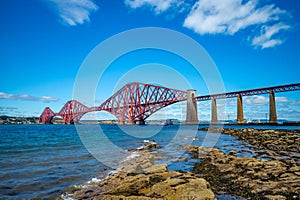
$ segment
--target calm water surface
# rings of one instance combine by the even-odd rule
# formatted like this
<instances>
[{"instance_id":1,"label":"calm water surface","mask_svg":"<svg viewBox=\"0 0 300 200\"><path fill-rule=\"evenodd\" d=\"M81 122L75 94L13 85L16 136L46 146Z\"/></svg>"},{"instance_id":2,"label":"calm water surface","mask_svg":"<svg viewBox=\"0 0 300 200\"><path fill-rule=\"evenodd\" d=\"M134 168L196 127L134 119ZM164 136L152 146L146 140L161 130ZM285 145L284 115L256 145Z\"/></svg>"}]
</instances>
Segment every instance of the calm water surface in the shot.
<instances>
[{"instance_id":1,"label":"calm water surface","mask_svg":"<svg viewBox=\"0 0 300 200\"><path fill-rule=\"evenodd\" d=\"M74 125L0 125L0 199L18 199L47 198L54 197L61 194L70 186L90 180L95 177L103 177L112 169L104 165L92 156L82 143ZM182 152L182 146L186 144L190 144L206 146L214 146L226 153L232 150L238 150L238 156L252 156L254 152L249 149L249 144L237 140L233 137L226 135L194 131L196 129L189 126L164 126L166 127L151 125L144 128L133 126L124 126L123 128L116 125L102 125L101 127L107 137L112 143L125 150L130 149L134 149L144 144L144 139L154 139L162 148L158 150L159 154L163 159L157 162L167 162L169 169L188 171L192 169L195 160L190 159L189 162L172 162L183 156L190 157L187 153ZM86 132L87 137L94 142L95 146L99 144L106 148L104 141L97 133L99 125L80 125ZM108 151L107 155L101 151L103 159L109 160L113 158ZM129 135L123 132L124 130L133 133ZM179 130L185 133L184 135L177 134ZM283 127L287 129L293 129L290 127ZM195 137L200 140L192 140ZM106 149L110 149L109 144ZM231 126L228 128L235 128Z\"/></svg>"}]
</instances>

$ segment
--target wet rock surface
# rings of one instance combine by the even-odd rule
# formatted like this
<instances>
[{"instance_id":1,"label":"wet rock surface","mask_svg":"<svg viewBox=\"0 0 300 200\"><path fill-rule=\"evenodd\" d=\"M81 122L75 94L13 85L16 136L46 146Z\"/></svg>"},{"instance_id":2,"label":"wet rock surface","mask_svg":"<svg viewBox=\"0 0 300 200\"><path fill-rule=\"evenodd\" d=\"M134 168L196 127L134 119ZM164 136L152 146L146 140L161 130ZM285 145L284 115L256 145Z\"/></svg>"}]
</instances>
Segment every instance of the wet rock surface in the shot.
<instances>
[{"instance_id":1,"label":"wet rock surface","mask_svg":"<svg viewBox=\"0 0 300 200\"><path fill-rule=\"evenodd\" d=\"M297 165L300 166L300 130L269 130L249 128L241 129L235 129L207 128L200 129L204 131L223 133L221 134L227 134L235 137L239 140L246 142L252 145L251 147L256 151L256 157L261 157L273 160L280 160L288 164L292 164L289 162L296 162Z\"/></svg>"},{"instance_id":2,"label":"wet rock surface","mask_svg":"<svg viewBox=\"0 0 300 200\"><path fill-rule=\"evenodd\" d=\"M202 149L201 147L191 146L187 148L196 155L198 151L200 155L206 154L206 157L202 158L202 162L196 163L192 172L201 175L211 184L214 192L218 192L222 191L232 195L239 196L249 199L279 199L299 199L300 195L300 167L295 164L289 165L280 161L273 161L261 160L254 158L242 157L244 158L239 158L234 155L227 155L217 149Z\"/></svg>"},{"instance_id":3,"label":"wet rock surface","mask_svg":"<svg viewBox=\"0 0 300 200\"><path fill-rule=\"evenodd\" d=\"M186 200L191 199L206 200L215 199L214 193L212 191L208 182L204 179L192 173L183 173L176 171L167 171L167 164L154 164L155 157L155 153L145 151L140 152L139 156L123 162L121 167L117 173L98 183L93 184L86 187L75 187L71 189L69 197L73 199L110 199L114 200L125 199L139 200L146 199L170 199Z\"/></svg>"},{"instance_id":4,"label":"wet rock surface","mask_svg":"<svg viewBox=\"0 0 300 200\"><path fill-rule=\"evenodd\" d=\"M201 162L196 163L192 172L202 176L210 183L215 194L224 192L235 196L239 196L248 199L300 199L300 168L299 164L300 142L300 131L282 130L260 130L249 128L240 130L232 129L210 129L209 132L219 132L237 137L238 139L246 142L252 144L252 148L258 153L252 158L246 157L240 158L236 157L237 151L232 151L227 155L214 148L203 148L196 146L188 146L186 147L193 156L201 159Z\"/></svg>"}]
</instances>

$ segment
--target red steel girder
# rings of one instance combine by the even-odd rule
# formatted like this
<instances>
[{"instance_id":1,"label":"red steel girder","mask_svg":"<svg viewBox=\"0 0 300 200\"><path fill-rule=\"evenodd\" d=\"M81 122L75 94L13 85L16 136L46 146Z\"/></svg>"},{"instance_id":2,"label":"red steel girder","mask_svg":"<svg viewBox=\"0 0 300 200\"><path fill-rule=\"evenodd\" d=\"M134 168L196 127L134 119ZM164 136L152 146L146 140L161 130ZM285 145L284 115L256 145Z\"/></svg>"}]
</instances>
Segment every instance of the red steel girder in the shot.
<instances>
[{"instance_id":1,"label":"red steel girder","mask_svg":"<svg viewBox=\"0 0 300 200\"><path fill-rule=\"evenodd\" d=\"M81 117L86 113L91 111L91 109L76 100L69 100L59 112L57 115L61 116L66 124L69 124L78 123Z\"/></svg>"},{"instance_id":2,"label":"red steel girder","mask_svg":"<svg viewBox=\"0 0 300 200\"><path fill-rule=\"evenodd\" d=\"M124 122L127 121L135 123L138 122L142 122L152 114L158 110L171 104L186 100L187 99L187 95L186 91L175 90L173 89L147 84L136 82L126 84L126 85L119 90L103 103L98 107L98 110L104 110L112 114L119 119L120 122Z\"/></svg>"},{"instance_id":3,"label":"red steel girder","mask_svg":"<svg viewBox=\"0 0 300 200\"><path fill-rule=\"evenodd\" d=\"M56 114L48 107L46 107L40 116L40 122L44 124L50 124L53 118Z\"/></svg>"}]
</instances>

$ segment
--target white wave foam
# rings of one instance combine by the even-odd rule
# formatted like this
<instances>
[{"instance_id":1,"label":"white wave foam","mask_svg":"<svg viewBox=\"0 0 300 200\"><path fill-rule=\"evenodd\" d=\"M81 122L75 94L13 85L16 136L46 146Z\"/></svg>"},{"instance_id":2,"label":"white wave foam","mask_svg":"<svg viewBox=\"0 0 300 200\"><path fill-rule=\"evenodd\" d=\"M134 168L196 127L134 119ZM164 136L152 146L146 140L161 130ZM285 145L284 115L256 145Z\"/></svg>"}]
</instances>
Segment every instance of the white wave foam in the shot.
<instances>
[{"instance_id":1,"label":"white wave foam","mask_svg":"<svg viewBox=\"0 0 300 200\"><path fill-rule=\"evenodd\" d=\"M153 140L143 140L144 143L154 144L158 144Z\"/></svg>"},{"instance_id":2,"label":"white wave foam","mask_svg":"<svg viewBox=\"0 0 300 200\"><path fill-rule=\"evenodd\" d=\"M141 146L136 148L137 150L141 150L145 148L145 146Z\"/></svg>"},{"instance_id":3,"label":"white wave foam","mask_svg":"<svg viewBox=\"0 0 300 200\"><path fill-rule=\"evenodd\" d=\"M87 182L89 184L95 183L98 183L102 181L102 179L96 178L91 178L93 179Z\"/></svg>"},{"instance_id":4,"label":"white wave foam","mask_svg":"<svg viewBox=\"0 0 300 200\"><path fill-rule=\"evenodd\" d=\"M112 170L112 172L111 170L105 178L106 179L111 176L112 176L117 173L117 170Z\"/></svg>"},{"instance_id":5,"label":"white wave foam","mask_svg":"<svg viewBox=\"0 0 300 200\"><path fill-rule=\"evenodd\" d=\"M61 195L61 198L64 200L75 200L72 198L73 194L72 194L65 193Z\"/></svg>"},{"instance_id":6,"label":"white wave foam","mask_svg":"<svg viewBox=\"0 0 300 200\"><path fill-rule=\"evenodd\" d=\"M138 152L132 152L130 155L125 158L125 160L129 160L134 158L140 155Z\"/></svg>"}]
</instances>

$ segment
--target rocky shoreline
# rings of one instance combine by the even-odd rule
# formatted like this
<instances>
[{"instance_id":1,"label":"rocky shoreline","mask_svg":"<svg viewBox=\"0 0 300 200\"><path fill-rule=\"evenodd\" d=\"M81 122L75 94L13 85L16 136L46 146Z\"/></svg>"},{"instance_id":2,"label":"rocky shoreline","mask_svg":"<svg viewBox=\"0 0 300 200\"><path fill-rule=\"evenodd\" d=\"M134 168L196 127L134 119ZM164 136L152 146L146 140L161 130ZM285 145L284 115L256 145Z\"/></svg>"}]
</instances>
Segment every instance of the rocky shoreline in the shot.
<instances>
[{"instance_id":1,"label":"rocky shoreline","mask_svg":"<svg viewBox=\"0 0 300 200\"><path fill-rule=\"evenodd\" d=\"M155 153L145 150L141 150L138 156L135 157L122 163L122 167L113 175L98 183L94 183L87 185L79 186L71 188L68 192L68 199L84 199L125 200L137 200L160 199L189 200L187 199L204 200L211 200L215 199L214 193L212 191L208 182L204 179L192 173L184 173L176 171L169 171L166 164L153 164L156 158Z\"/></svg>"},{"instance_id":2,"label":"rocky shoreline","mask_svg":"<svg viewBox=\"0 0 300 200\"><path fill-rule=\"evenodd\" d=\"M196 157L198 157L203 161L196 163L192 172L201 176L205 179L212 185L212 189L216 194L220 194L224 193L247 199L268 199L273 200L278 199L282 200L287 199L299 199L300 195L300 167L293 163L289 165L278 160L270 161L246 157L240 158L236 157L236 152L232 151L227 155L217 149L211 148L203 148L196 146L185 147Z\"/></svg>"},{"instance_id":3,"label":"rocky shoreline","mask_svg":"<svg viewBox=\"0 0 300 200\"><path fill-rule=\"evenodd\" d=\"M242 141L249 143L256 154L252 158L246 157L240 158L236 157L237 151L232 151L227 155L221 152L217 149L205 149L200 147L192 146L186 147L194 156L200 158L203 162L196 163L192 173L200 174L213 186L212 190L216 193L224 192L235 196L239 196L248 199L300 199L300 130L266 130L249 128L243 129L232 129L206 128L200 130L231 135Z\"/></svg>"},{"instance_id":4,"label":"rocky shoreline","mask_svg":"<svg viewBox=\"0 0 300 200\"><path fill-rule=\"evenodd\" d=\"M212 132L219 132L237 137L238 139L249 143L256 154L252 158L246 157L241 158L237 156L237 151L232 151L227 155L215 148L205 148L190 145L183 147L195 158L199 159L191 172L172 171L167 169L167 164L155 164L155 161L160 159L155 152L148 150L160 148L153 140L146 145L135 150L136 156L128 160L122 162L117 172L111 176L99 182L85 184L70 188L66 199L149 199L187 199L216 199L217 195L223 196L227 194L246 199L268 199L273 200L296 199L300 199L300 180L299 151L300 131L280 130L262 130L249 129L203 129L201 130Z\"/></svg>"}]
</instances>

